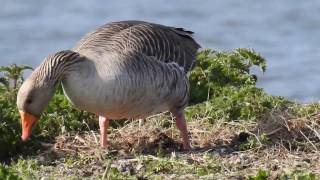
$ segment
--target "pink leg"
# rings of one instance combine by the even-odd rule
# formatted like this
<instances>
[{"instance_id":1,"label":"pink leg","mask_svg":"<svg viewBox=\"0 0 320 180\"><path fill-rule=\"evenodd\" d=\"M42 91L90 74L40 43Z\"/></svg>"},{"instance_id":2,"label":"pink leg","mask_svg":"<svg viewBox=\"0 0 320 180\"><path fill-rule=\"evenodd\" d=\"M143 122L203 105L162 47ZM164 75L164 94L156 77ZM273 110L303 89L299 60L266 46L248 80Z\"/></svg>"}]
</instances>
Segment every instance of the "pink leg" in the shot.
<instances>
[{"instance_id":1,"label":"pink leg","mask_svg":"<svg viewBox=\"0 0 320 180\"><path fill-rule=\"evenodd\" d=\"M185 113L181 112L179 113L173 113L173 114L175 118L177 128L180 130L180 135L183 141L183 149L186 150L191 150L190 142L189 140L187 128L185 119L184 114Z\"/></svg>"},{"instance_id":2,"label":"pink leg","mask_svg":"<svg viewBox=\"0 0 320 180\"><path fill-rule=\"evenodd\" d=\"M99 120L100 134L100 144L102 148L107 148L108 143L107 142L107 132L109 124L109 120L106 118L102 116L99 116Z\"/></svg>"}]
</instances>

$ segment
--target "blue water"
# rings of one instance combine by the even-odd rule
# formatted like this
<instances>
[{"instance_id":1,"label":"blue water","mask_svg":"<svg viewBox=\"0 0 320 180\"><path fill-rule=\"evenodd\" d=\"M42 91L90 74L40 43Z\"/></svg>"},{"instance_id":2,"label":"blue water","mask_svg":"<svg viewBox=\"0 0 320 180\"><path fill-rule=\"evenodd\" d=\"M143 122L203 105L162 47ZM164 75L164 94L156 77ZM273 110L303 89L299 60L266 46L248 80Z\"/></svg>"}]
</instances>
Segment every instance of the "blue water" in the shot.
<instances>
[{"instance_id":1,"label":"blue water","mask_svg":"<svg viewBox=\"0 0 320 180\"><path fill-rule=\"evenodd\" d=\"M112 1L92 0L88 1L68 0L45 1L41 0L1 0L0 13L0 65L8 65L12 63L21 63L36 66L49 54L59 50L71 48L85 33L107 22L121 20L135 19L155 22L172 26L180 26L195 32L195 37L204 48L213 48L219 50L230 50L239 47L253 48L264 56L268 61L268 68L265 74L259 73L258 85L266 90L270 94L283 96L305 102L320 101L320 26L320 1L312 0L305 1L295 0L270 0L266 1L248 0L241 1L231 0L220 1L216 0L176 0L172 1L164 0L155 1L143 0L124 0Z\"/></svg>"}]
</instances>

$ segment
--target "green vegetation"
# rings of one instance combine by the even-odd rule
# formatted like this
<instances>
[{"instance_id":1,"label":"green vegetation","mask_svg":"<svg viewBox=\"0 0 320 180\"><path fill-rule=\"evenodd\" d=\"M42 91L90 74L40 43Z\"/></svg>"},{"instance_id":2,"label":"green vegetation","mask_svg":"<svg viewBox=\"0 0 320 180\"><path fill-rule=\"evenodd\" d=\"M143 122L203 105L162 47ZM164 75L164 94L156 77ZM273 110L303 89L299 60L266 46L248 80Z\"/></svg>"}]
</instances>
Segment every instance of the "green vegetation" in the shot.
<instances>
[{"instance_id":1,"label":"green vegetation","mask_svg":"<svg viewBox=\"0 0 320 180\"><path fill-rule=\"evenodd\" d=\"M234 51L229 53L213 51L208 49L198 53L197 58L197 62L196 66L189 76L191 86L190 101L192 104L206 101L213 98L211 97L218 97L222 92L224 87L234 87L239 88L249 86L255 86L257 80L257 76L250 73L252 66L258 66L264 73L266 69L266 63L264 58L263 58L253 50L245 49L237 49Z\"/></svg>"},{"instance_id":2,"label":"green vegetation","mask_svg":"<svg viewBox=\"0 0 320 180\"><path fill-rule=\"evenodd\" d=\"M28 69L34 69L30 66L26 65L19 65L13 64L10 66L0 66L0 72L4 72L4 76L0 78L0 83L2 83L6 89L16 90L22 83L24 80L22 72Z\"/></svg>"},{"instance_id":3,"label":"green vegetation","mask_svg":"<svg viewBox=\"0 0 320 180\"><path fill-rule=\"evenodd\" d=\"M97 117L90 113L74 109L64 96L60 87L46 109L33 133L29 142L20 141L21 128L19 115L15 103L17 90L23 81L23 72L33 68L23 65L13 65L6 67L0 67L0 111L0 179L33 179L42 177L79 179L81 178L120 179L150 179L177 178L196 179L200 177L209 179L234 178L243 178L256 180L269 179L319 179L320 159L319 155L320 143L320 107L319 103L304 105L292 102L282 97L268 95L261 88L255 87L258 77L251 72L254 68L259 69L262 74L266 71L266 60L253 50L249 49L237 49L231 52L219 52L211 50L204 50L198 53L196 67L189 75L191 88L190 99L190 106L186 109L188 124L194 150L188 153L180 151L179 134L172 121L171 116L166 113L149 118L142 126L136 121L112 122L109 135L110 143L109 152L99 149Z\"/></svg>"},{"instance_id":4,"label":"green vegetation","mask_svg":"<svg viewBox=\"0 0 320 180\"><path fill-rule=\"evenodd\" d=\"M210 118L212 122L221 119L225 121L238 120L242 119L249 120L256 120L263 117L266 113L284 108L289 102L282 97L277 97L268 95L260 88L256 88L257 75L251 74L250 70L255 66L259 67L262 72L265 72L266 68L266 63L264 58L263 58L253 50L245 49L237 49L234 51L229 53L212 51L213 50L205 50L198 54L198 63L189 76L191 87L190 103L193 104L204 102L189 109L192 112L191 117L200 115Z\"/></svg>"},{"instance_id":5,"label":"green vegetation","mask_svg":"<svg viewBox=\"0 0 320 180\"><path fill-rule=\"evenodd\" d=\"M269 176L269 172L264 170L259 169L259 171L258 171L256 176L249 176L249 180L266 180Z\"/></svg>"},{"instance_id":6,"label":"green vegetation","mask_svg":"<svg viewBox=\"0 0 320 180\"><path fill-rule=\"evenodd\" d=\"M23 79L22 73L25 70L33 68L23 65L20 66L14 65L6 67L0 67L0 71L6 71L1 79L4 80L0 88L0 109L0 143L2 146L0 149L0 160L4 160L9 157L11 157L15 154L30 150L29 148L37 145L37 141L31 141L24 143L20 140L21 131L20 118L16 104L16 96L18 88L22 83ZM64 96L62 90L58 90L56 94L51 101L48 107L42 116L38 125L35 129L33 134L38 138L49 140L60 134L75 131L88 130L88 128L93 128L97 126L95 121L92 120L95 118L92 114L74 109Z\"/></svg>"},{"instance_id":7,"label":"green vegetation","mask_svg":"<svg viewBox=\"0 0 320 180\"><path fill-rule=\"evenodd\" d=\"M10 157L17 153L18 149L21 149L21 145L19 135L21 134L20 127L19 118L19 114L16 107L15 101L17 89L23 82L23 78L22 74L24 70L28 69L32 69L31 67L24 65L17 65L13 64L13 65L7 67L1 66L0 71L3 75L0 79L0 135L1 133L0 140L1 147L0 150L0 160L7 158L5 157Z\"/></svg>"}]
</instances>

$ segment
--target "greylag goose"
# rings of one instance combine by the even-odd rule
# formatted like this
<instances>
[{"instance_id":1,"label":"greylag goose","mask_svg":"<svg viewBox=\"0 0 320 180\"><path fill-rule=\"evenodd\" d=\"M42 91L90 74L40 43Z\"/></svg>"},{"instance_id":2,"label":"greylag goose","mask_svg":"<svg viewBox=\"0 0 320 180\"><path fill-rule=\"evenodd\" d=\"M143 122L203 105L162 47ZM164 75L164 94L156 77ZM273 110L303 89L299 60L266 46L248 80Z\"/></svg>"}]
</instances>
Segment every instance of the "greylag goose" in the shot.
<instances>
[{"instance_id":1,"label":"greylag goose","mask_svg":"<svg viewBox=\"0 0 320 180\"><path fill-rule=\"evenodd\" d=\"M65 50L49 55L44 60L24 82L18 91L17 100L17 106L21 116L22 126L22 140L27 140L34 126L53 95L57 86L61 83L65 94L69 101L77 108L94 113L99 116L100 138L101 147L107 148L107 130L110 119L137 118L143 118L160 112L169 111L173 114L182 139L183 149L191 149L184 114L184 109L188 101L189 85L186 73L194 67L196 51L201 47L192 37L193 32L178 28L140 21L122 21L107 24L100 27L84 36L72 50Z\"/></svg>"}]
</instances>

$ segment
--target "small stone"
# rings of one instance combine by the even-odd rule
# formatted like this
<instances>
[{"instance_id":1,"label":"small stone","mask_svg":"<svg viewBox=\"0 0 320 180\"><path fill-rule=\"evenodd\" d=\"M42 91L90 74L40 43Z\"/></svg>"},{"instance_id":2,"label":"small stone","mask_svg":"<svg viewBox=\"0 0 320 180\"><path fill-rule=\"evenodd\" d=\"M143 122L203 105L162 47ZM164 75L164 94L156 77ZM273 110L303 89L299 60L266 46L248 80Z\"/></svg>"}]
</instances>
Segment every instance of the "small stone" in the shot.
<instances>
[{"instance_id":1,"label":"small stone","mask_svg":"<svg viewBox=\"0 0 320 180\"><path fill-rule=\"evenodd\" d=\"M311 163L311 160L309 159L303 159L303 161L309 164Z\"/></svg>"}]
</instances>

